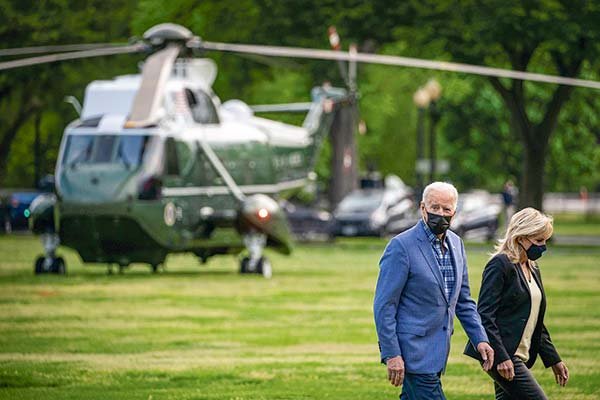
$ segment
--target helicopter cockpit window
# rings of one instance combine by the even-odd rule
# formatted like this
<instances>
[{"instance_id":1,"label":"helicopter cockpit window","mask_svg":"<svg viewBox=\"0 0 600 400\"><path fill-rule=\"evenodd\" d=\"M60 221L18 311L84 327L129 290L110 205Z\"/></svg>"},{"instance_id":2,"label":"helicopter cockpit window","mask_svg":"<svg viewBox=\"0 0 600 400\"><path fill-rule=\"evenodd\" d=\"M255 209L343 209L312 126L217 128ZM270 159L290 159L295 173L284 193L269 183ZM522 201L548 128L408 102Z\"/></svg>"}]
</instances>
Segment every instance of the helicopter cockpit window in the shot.
<instances>
[{"instance_id":1,"label":"helicopter cockpit window","mask_svg":"<svg viewBox=\"0 0 600 400\"><path fill-rule=\"evenodd\" d=\"M68 137L62 163L72 167L78 164L119 163L128 168L136 167L140 165L144 154L149 137L142 135L72 135Z\"/></svg>"},{"instance_id":2,"label":"helicopter cockpit window","mask_svg":"<svg viewBox=\"0 0 600 400\"><path fill-rule=\"evenodd\" d=\"M63 157L63 164L70 165L76 165L74 164L89 162L91 158L94 136L75 135L69 137L65 149L65 153Z\"/></svg>"},{"instance_id":3,"label":"helicopter cockpit window","mask_svg":"<svg viewBox=\"0 0 600 400\"><path fill-rule=\"evenodd\" d=\"M98 136L95 141L95 150L92 162L95 163L108 163L112 160L114 145L116 140L116 136L106 136Z\"/></svg>"},{"instance_id":4,"label":"helicopter cockpit window","mask_svg":"<svg viewBox=\"0 0 600 400\"><path fill-rule=\"evenodd\" d=\"M119 146L117 152L117 160L125 164L128 168L132 166L138 166L141 162L148 140L149 136L134 135L120 136Z\"/></svg>"},{"instance_id":5,"label":"helicopter cockpit window","mask_svg":"<svg viewBox=\"0 0 600 400\"><path fill-rule=\"evenodd\" d=\"M185 89L187 99L194 121L203 124L218 124L219 120L217 112L213 102L209 95L204 92L199 90L194 92L189 89Z\"/></svg>"}]
</instances>

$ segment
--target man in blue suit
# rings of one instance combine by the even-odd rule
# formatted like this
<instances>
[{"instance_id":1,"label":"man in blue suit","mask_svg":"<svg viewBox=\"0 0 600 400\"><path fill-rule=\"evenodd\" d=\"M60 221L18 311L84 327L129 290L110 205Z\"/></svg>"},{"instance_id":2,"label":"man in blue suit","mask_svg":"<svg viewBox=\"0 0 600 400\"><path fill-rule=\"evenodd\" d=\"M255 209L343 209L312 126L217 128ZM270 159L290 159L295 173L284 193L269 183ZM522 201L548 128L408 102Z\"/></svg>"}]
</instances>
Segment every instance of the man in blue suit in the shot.
<instances>
[{"instance_id":1,"label":"man in blue suit","mask_svg":"<svg viewBox=\"0 0 600 400\"><path fill-rule=\"evenodd\" d=\"M445 399L441 384L440 377L447 363L453 326L454 316L457 316L472 343L477 343L477 349L484 361L482 366L487 372L493 364L493 352L470 294L464 245L459 237L448 229L457 204L458 194L455 186L442 182L435 182L425 187L420 207L422 218L415 226L393 238L388 244L380 261L380 270L374 300L374 313L382 361L387 365L388 378L394 386L403 385L401 400L430 400Z\"/></svg>"}]
</instances>

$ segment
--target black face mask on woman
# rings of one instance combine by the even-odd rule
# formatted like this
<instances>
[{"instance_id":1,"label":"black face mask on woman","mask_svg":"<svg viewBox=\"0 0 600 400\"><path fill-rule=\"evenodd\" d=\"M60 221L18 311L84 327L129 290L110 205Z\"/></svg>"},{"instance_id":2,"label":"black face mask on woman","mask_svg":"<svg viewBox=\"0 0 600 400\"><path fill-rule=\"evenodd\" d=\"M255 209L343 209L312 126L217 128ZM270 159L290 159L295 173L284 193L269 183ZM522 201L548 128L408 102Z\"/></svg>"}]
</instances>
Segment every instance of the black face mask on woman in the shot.
<instances>
[{"instance_id":1,"label":"black face mask on woman","mask_svg":"<svg viewBox=\"0 0 600 400\"><path fill-rule=\"evenodd\" d=\"M526 252L528 259L533 261L539 259L542 255L547 249L548 248L544 245L537 245L531 242L531 246L526 251Z\"/></svg>"},{"instance_id":2,"label":"black face mask on woman","mask_svg":"<svg viewBox=\"0 0 600 400\"><path fill-rule=\"evenodd\" d=\"M449 229L452 216L444 216L427 212L427 224L430 229L435 235L439 235L445 233Z\"/></svg>"}]
</instances>

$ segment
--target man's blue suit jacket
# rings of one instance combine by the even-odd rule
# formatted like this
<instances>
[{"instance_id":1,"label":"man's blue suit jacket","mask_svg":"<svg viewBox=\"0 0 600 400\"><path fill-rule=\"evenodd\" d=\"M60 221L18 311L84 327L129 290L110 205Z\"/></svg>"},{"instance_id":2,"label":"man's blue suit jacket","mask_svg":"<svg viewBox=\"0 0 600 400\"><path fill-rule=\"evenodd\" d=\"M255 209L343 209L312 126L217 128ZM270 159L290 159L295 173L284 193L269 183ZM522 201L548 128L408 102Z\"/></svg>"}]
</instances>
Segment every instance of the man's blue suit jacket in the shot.
<instances>
[{"instance_id":1,"label":"man's blue suit jacket","mask_svg":"<svg viewBox=\"0 0 600 400\"><path fill-rule=\"evenodd\" d=\"M446 235L455 269L456 282L449 302L445 295L443 278L437 263L432 246L424 230L424 223L420 221L415 226L393 238L388 244L380 261L380 270L374 300L374 314L382 360L399 355L403 356L406 372L421 374L438 373L445 370L453 331L454 315L458 317L471 342L477 344L488 340L477 311L475 301L471 298L469 286L465 252L463 243L459 236L448 230Z\"/></svg>"}]
</instances>

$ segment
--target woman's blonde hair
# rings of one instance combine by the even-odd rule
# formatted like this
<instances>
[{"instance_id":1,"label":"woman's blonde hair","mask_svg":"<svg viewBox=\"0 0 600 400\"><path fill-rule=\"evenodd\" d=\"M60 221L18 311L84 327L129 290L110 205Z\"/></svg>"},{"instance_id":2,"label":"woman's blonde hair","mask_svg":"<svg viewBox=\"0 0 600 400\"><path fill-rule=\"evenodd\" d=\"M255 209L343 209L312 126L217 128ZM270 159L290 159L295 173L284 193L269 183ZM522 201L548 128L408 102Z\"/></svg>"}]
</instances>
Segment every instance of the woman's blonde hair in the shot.
<instances>
[{"instance_id":1,"label":"woman's blonde hair","mask_svg":"<svg viewBox=\"0 0 600 400\"><path fill-rule=\"evenodd\" d=\"M533 208L529 207L522 210L514 214L511 219L504 238L499 240L495 247L495 251L491 257L501 254L506 254L512 263L517 263L520 261L521 257L525 251L518 241L523 238L535 236L542 236L547 240L553 234L553 218Z\"/></svg>"}]
</instances>

